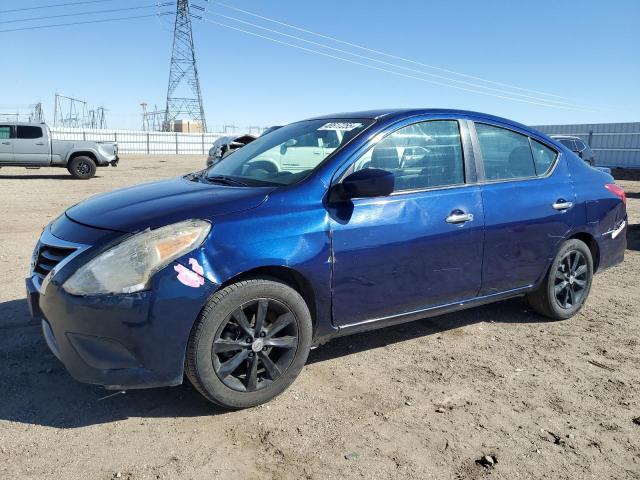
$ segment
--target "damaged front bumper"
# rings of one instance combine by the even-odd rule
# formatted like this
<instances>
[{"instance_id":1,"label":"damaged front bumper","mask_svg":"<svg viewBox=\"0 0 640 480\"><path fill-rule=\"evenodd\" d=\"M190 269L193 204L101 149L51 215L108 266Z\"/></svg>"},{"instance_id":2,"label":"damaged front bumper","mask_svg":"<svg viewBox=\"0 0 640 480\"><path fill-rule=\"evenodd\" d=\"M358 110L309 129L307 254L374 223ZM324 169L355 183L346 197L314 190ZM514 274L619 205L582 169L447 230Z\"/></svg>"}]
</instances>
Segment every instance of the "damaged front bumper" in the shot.
<instances>
[{"instance_id":1,"label":"damaged front bumper","mask_svg":"<svg viewBox=\"0 0 640 480\"><path fill-rule=\"evenodd\" d=\"M75 267L74 262L55 269L42 280L37 265L26 281L27 298L32 316L40 321L44 337L50 349L76 380L117 390L177 385L183 382L184 359L190 331L205 302L218 286L206 279L197 289L186 285L177 278L177 272L185 270L181 264L172 263L154 276L149 290L132 294L89 296L74 296L64 290L61 285ZM50 244L56 240L47 229L43 235ZM77 225L79 237L86 236L86 226ZM44 243L41 239L36 251L42 251ZM39 254L35 253L36 262ZM67 245L71 242L61 241Z\"/></svg>"}]
</instances>

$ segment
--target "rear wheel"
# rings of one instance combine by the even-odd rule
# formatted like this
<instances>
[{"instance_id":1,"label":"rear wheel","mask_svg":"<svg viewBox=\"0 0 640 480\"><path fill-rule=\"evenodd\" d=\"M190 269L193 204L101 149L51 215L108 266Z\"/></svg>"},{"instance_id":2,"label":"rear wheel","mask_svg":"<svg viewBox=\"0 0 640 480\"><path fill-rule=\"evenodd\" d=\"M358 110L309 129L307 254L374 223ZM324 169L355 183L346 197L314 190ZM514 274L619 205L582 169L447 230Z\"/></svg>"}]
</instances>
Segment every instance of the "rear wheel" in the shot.
<instances>
[{"instance_id":1,"label":"rear wheel","mask_svg":"<svg viewBox=\"0 0 640 480\"><path fill-rule=\"evenodd\" d=\"M528 295L528 299L531 306L536 312L553 319L561 320L569 318L577 313L581 309L589 294L593 275L593 261L591 253L587 245L578 239L573 239L564 243L554 260L543 282L537 290Z\"/></svg>"},{"instance_id":2,"label":"rear wheel","mask_svg":"<svg viewBox=\"0 0 640 480\"><path fill-rule=\"evenodd\" d=\"M187 349L186 374L194 386L209 400L228 408L246 408L269 401L287 388L296 378L305 364L310 349L312 333L311 317L305 301L297 292L285 284L265 279L255 279L232 284L212 296L193 328Z\"/></svg>"},{"instance_id":3,"label":"rear wheel","mask_svg":"<svg viewBox=\"0 0 640 480\"><path fill-rule=\"evenodd\" d=\"M74 178L86 180L91 178L95 175L96 171L96 164L93 159L87 156L77 156L70 160L68 167L68 170Z\"/></svg>"}]
</instances>

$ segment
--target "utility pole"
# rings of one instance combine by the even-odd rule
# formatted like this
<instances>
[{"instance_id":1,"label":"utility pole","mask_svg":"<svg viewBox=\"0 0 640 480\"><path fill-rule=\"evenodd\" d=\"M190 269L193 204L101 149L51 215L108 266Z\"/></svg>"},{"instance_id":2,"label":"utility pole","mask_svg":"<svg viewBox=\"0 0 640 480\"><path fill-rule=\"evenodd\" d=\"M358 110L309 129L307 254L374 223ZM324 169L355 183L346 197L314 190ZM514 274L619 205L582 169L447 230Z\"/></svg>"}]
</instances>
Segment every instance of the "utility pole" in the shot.
<instances>
[{"instance_id":1,"label":"utility pole","mask_svg":"<svg viewBox=\"0 0 640 480\"><path fill-rule=\"evenodd\" d=\"M196 62L188 0L177 0L177 9L175 22L174 35L167 95L166 107L163 126L163 130L170 131L174 122L180 116L185 116L189 119L202 124L202 132L206 132L206 121L204 112Z\"/></svg>"},{"instance_id":2,"label":"utility pole","mask_svg":"<svg viewBox=\"0 0 640 480\"><path fill-rule=\"evenodd\" d=\"M145 131L149 131L149 125L147 109L147 103L145 102L141 102L140 104L142 108L142 130Z\"/></svg>"}]
</instances>

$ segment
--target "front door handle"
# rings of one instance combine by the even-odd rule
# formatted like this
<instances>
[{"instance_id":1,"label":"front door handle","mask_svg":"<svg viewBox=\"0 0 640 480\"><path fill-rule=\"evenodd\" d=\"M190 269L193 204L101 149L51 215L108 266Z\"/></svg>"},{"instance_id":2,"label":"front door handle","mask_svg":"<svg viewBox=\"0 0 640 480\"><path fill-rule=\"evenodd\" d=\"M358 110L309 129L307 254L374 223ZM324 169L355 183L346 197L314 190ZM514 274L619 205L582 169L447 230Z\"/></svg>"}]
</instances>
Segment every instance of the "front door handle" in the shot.
<instances>
[{"instance_id":1,"label":"front door handle","mask_svg":"<svg viewBox=\"0 0 640 480\"><path fill-rule=\"evenodd\" d=\"M12 143L8 142L2 142L3 145L9 145Z\"/></svg>"},{"instance_id":2,"label":"front door handle","mask_svg":"<svg viewBox=\"0 0 640 480\"><path fill-rule=\"evenodd\" d=\"M460 224L468 222L474 220L474 215L470 213L466 213L460 210L455 210L446 218L446 222L452 224Z\"/></svg>"},{"instance_id":3,"label":"front door handle","mask_svg":"<svg viewBox=\"0 0 640 480\"><path fill-rule=\"evenodd\" d=\"M573 203L571 202L565 201L564 199L560 199L555 202L552 206L555 210L561 211L565 211L573 207Z\"/></svg>"},{"instance_id":4,"label":"front door handle","mask_svg":"<svg viewBox=\"0 0 640 480\"><path fill-rule=\"evenodd\" d=\"M46 145L42 142L38 142L40 143L36 143L35 145L39 146L43 146Z\"/></svg>"}]
</instances>

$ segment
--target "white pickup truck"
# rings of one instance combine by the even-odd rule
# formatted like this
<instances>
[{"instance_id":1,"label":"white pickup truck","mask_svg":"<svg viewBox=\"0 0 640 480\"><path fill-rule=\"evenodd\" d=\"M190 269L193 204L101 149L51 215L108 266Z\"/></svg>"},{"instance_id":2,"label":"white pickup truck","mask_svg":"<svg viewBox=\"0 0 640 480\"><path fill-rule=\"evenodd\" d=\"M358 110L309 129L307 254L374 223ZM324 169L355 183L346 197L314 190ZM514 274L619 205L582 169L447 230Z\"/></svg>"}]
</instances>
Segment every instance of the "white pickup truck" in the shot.
<instances>
[{"instance_id":1,"label":"white pickup truck","mask_svg":"<svg viewBox=\"0 0 640 480\"><path fill-rule=\"evenodd\" d=\"M80 179L88 179L94 176L98 166L116 166L119 160L117 144L112 142L71 141L63 140L53 140L49 129L45 123L14 123L0 122L0 168L6 166L19 166L29 168L54 167L65 167L73 177Z\"/></svg>"}]
</instances>

